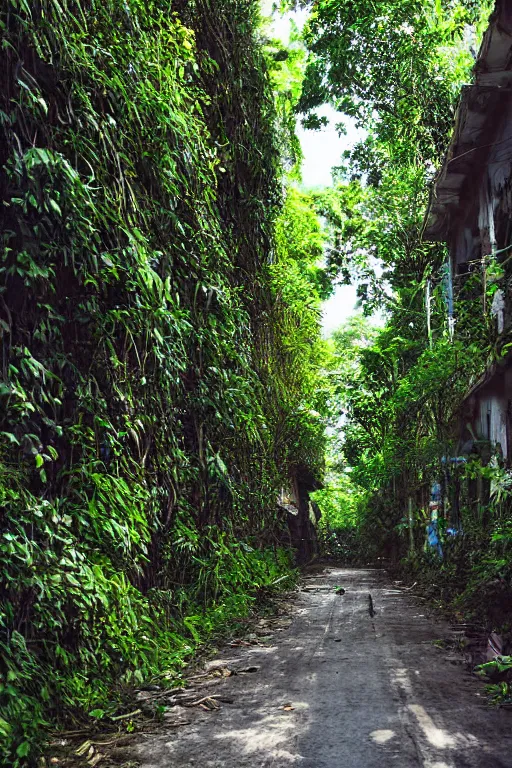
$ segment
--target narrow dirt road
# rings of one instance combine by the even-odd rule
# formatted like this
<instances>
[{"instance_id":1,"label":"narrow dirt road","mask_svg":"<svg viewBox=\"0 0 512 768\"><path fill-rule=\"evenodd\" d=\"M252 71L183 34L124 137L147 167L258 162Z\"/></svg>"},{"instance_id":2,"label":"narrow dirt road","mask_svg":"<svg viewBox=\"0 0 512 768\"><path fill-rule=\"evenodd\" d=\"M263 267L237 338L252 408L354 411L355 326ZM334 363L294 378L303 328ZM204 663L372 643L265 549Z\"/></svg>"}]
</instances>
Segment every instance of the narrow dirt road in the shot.
<instances>
[{"instance_id":1,"label":"narrow dirt road","mask_svg":"<svg viewBox=\"0 0 512 768\"><path fill-rule=\"evenodd\" d=\"M512 768L512 712L491 709L486 703L481 684L432 642L449 634L448 627L424 616L418 601L396 588L380 571L331 569L307 580L308 589L298 597L293 625L273 637L271 646L225 650L222 657L230 665L255 665L258 671L221 679L212 691L226 700L218 711L186 710L188 725L169 729L160 735L147 735L139 747L138 758L144 768L272 768L283 768L294 765L309 768ZM342 596L335 594L334 585L342 585L346 591Z\"/></svg>"}]
</instances>

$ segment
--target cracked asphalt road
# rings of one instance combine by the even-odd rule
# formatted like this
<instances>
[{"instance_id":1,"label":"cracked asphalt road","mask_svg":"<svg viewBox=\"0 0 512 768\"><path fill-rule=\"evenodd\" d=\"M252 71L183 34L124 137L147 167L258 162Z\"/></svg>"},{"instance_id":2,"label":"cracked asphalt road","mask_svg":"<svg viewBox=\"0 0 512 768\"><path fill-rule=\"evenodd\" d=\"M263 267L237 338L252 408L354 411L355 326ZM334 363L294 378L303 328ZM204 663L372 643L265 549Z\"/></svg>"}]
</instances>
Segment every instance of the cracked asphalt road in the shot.
<instances>
[{"instance_id":1,"label":"cracked asphalt road","mask_svg":"<svg viewBox=\"0 0 512 768\"><path fill-rule=\"evenodd\" d=\"M449 634L448 626L425 616L417 600L395 586L384 573L374 570L329 569L307 580L309 591L301 592L296 602L291 627L274 635L271 646L224 650L220 657L234 663L259 666L258 672L220 679L211 692L231 699L217 711L183 710L190 724L143 737L137 756L143 768L287 768L294 765L311 768L512 768L512 713L487 706L481 684L432 642ZM341 585L347 591L342 597L334 593L334 585Z\"/></svg>"}]
</instances>

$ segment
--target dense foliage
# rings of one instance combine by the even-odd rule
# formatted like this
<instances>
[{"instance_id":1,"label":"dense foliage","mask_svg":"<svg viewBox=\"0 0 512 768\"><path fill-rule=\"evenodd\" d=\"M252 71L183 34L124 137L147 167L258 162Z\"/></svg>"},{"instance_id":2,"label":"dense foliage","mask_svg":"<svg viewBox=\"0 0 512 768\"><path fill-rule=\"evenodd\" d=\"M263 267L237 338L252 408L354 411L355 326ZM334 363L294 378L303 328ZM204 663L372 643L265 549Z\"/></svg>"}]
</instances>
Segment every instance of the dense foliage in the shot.
<instances>
[{"instance_id":1,"label":"dense foliage","mask_svg":"<svg viewBox=\"0 0 512 768\"><path fill-rule=\"evenodd\" d=\"M300 108L308 125L318 125L315 107L327 100L366 130L366 138L342 158L334 188L314 193L316 209L327 220L327 272L357 283L364 312L369 315L376 309L385 315L383 324L371 330L363 319L349 321L332 339L331 390L334 441L330 454L330 485L316 496L323 511L327 547L348 559L356 557L364 562L381 556L410 568L416 580L423 579L433 597L456 598L459 606L491 627L506 626L512 593L510 518L512 514L510 478L491 445L463 459L457 459L460 406L470 387L489 364L508 353L507 338L497 343L495 326L488 312L496 286L492 262L454 286L449 282L446 249L423 240L424 219L432 180L449 140L461 83L471 81L471 68L492 4L469 2L350 2L322 0L313 4L304 35L310 51ZM443 550L443 560L425 543L432 483L442 486L444 508L454 527L447 533L446 518L439 518L438 531ZM448 318L452 290L455 323Z\"/></svg>"},{"instance_id":2,"label":"dense foliage","mask_svg":"<svg viewBox=\"0 0 512 768\"><path fill-rule=\"evenodd\" d=\"M318 120L313 109L328 100L342 113L353 117L370 132L369 140L357 152L359 168L369 170L373 182L385 169L388 154L399 165L436 160L445 149L447 135L451 128L454 102L457 98L461 81L466 78L481 23L485 23L491 4L472 0L358 0L354 2L323 0L311 3L307 0L299 0L294 4L312 8L305 32L305 41L310 52L303 92L298 108L305 113L310 124L314 126Z\"/></svg>"},{"instance_id":3,"label":"dense foliage","mask_svg":"<svg viewBox=\"0 0 512 768\"><path fill-rule=\"evenodd\" d=\"M434 575L445 591L461 593L469 609L479 611L478 588L491 582L510 595L511 481L499 464L479 459L447 470L458 407L472 379L500 355L486 310L496 285L476 271L454 298L457 325L447 321L448 282L445 248L424 242L422 232L430 185L448 139L460 86L468 77L490 3L471 0L283 1L280 6L311 9L301 42L296 29L287 50L262 27L257 0L177 0L170 7L159 0L2 1L0 20L4 40L0 56L6 84L0 98L1 236L0 529L0 750L5 766L34 765L42 733L50 723L111 716L125 688L153 680L168 685L197 646L233 618L248 612L260 589L289 572L292 554L285 510L277 505L280 489L290 490L301 476L322 479L329 414L328 485L313 496L323 513L322 536L327 550L350 561L386 557ZM339 160L333 188L308 194L289 184L299 177L300 148L295 135L296 114L312 129L323 125L315 110L326 101L356 121L366 137ZM423 550L429 487L442 475L464 500L472 483L487 484L487 504L460 508L462 536L447 543L443 563ZM361 316L351 320L326 343L319 336L320 307L336 279L356 281L364 312L386 317L377 328ZM487 599L487 617L496 624L495 601Z\"/></svg>"},{"instance_id":4,"label":"dense foliage","mask_svg":"<svg viewBox=\"0 0 512 768\"><path fill-rule=\"evenodd\" d=\"M112 712L112 685L171 679L198 643L232 616L246 612L259 588L290 568L285 513L277 507L278 492L303 465L320 476L324 459L318 310L327 285L315 262L322 246L318 221L307 200L291 192L282 209L282 157L290 166L297 148L290 144L290 97L276 52L261 39L256 1L210 0L168 3L115 0L78 2L3 0L0 19L4 40L0 57L5 86L0 98L2 231L0 330L2 337L0 440L1 579L0 646L0 731L3 765L16 766L35 760L41 726L50 719Z\"/></svg>"}]
</instances>

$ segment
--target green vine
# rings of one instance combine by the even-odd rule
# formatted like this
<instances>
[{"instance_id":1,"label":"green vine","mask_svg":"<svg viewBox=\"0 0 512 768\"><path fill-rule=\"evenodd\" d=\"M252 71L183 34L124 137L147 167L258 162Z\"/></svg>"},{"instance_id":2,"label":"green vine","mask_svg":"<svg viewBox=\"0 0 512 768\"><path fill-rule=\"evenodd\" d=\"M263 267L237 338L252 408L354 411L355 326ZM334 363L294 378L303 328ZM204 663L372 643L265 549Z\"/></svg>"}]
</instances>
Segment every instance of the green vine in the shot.
<instances>
[{"instance_id":1,"label":"green vine","mask_svg":"<svg viewBox=\"0 0 512 768\"><path fill-rule=\"evenodd\" d=\"M312 262L299 261L275 233L282 202L280 160L287 131L279 125L269 68L259 36L258 3L209 0L169 4L137 1L4 0L0 19L4 40L0 57L7 84L1 98L1 240L0 331L2 335L0 446L0 558L2 563L0 729L4 765L20 766L36 760L42 725L114 706L113 682L126 686L178 670L197 645L229 619L248 610L259 588L289 567L283 514L277 507L278 492L302 463L322 472L323 428L315 381L300 379L300 372L318 371L318 289ZM292 262L296 265L285 287L284 269ZM307 358L302 359L300 337L308 339ZM312 238L319 225L311 213Z\"/></svg>"}]
</instances>

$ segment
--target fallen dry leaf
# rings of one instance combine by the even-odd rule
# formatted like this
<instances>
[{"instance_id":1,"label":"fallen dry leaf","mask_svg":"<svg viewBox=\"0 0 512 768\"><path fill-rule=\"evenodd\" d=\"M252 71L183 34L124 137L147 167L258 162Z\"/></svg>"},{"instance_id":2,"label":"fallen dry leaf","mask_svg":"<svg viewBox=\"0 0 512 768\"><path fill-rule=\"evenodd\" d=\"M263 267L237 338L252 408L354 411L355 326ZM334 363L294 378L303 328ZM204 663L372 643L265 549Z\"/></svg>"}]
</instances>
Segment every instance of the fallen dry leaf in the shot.
<instances>
[{"instance_id":1,"label":"fallen dry leaf","mask_svg":"<svg viewBox=\"0 0 512 768\"><path fill-rule=\"evenodd\" d=\"M79 746L75 751L75 755L79 756L80 757L84 756L88 751L92 745L92 742L88 739ZM54 758L51 759L54 760Z\"/></svg>"}]
</instances>

